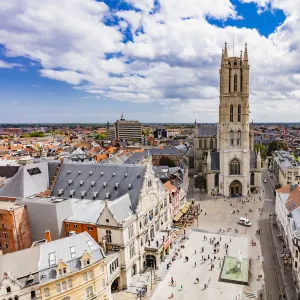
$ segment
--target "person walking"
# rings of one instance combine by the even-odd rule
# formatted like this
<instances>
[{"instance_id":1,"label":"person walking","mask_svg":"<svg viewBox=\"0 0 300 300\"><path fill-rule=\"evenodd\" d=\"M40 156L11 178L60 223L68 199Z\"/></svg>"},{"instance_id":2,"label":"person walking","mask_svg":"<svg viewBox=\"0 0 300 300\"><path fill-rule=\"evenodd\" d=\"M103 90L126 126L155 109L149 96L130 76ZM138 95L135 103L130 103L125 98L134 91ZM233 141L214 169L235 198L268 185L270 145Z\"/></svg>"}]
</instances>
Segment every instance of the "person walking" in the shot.
<instances>
[{"instance_id":1,"label":"person walking","mask_svg":"<svg viewBox=\"0 0 300 300\"><path fill-rule=\"evenodd\" d=\"M180 290L183 290L183 285L181 283L180 288Z\"/></svg>"},{"instance_id":2,"label":"person walking","mask_svg":"<svg viewBox=\"0 0 300 300\"><path fill-rule=\"evenodd\" d=\"M196 249L195 251L195 256L196 254Z\"/></svg>"}]
</instances>

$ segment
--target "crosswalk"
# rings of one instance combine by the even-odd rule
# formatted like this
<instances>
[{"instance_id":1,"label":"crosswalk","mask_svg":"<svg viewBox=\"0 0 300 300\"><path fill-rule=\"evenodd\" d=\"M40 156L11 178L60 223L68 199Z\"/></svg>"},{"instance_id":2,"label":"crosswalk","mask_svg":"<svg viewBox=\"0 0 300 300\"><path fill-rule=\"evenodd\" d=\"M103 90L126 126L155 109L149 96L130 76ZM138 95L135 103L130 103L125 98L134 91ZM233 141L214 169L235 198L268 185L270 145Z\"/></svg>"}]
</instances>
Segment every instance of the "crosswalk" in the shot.
<instances>
[{"instance_id":1,"label":"crosswalk","mask_svg":"<svg viewBox=\"0 0 300 300\"><path fill-rule=\"evenodd\" d=\"M257 297L254 293L250 293L248 292L244 294L246 295L245 296L248 298L253 299L257 299Z\"/></svg>"}]
</instances>

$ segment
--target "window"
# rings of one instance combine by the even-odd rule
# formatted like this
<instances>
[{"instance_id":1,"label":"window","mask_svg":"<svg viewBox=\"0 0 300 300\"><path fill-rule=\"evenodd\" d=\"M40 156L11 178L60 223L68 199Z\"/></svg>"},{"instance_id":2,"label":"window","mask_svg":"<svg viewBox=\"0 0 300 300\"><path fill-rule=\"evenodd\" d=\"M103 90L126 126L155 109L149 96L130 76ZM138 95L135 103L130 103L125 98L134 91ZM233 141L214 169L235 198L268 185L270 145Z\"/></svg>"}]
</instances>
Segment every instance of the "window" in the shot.
<instances>
[{"instance_id":1,"label":"window","mask_svg":"<svg viewBox=\"0 0 300 300\"><path fill-rule=\"evenodd\" d=\"M7 286L9 287L6 287L6 291L7 293L11 293L11 287Z\"/></svg>"},{"instance_id":2,"label":"window","mask_svg":"<svg viewBox=\"0 0 300 300\"><path fill-rule=\"evenodd\" d=\"M233 122L233 105L230 105L230 122Z\"/></svg>"},{"instance_id":3,"label":"window","mask_svg":"<svg viewBox=\"0 0 300 300\"><path fill-rule=\"evenodd\" d=\"M296 260L294 264L294 265L297 270L297 268L298 264Z\"/></svg>"},{"instance_id":4,"label":"window","mask_svg":"<svg viewBox=\"0 0 300 300\"><path fill-rule=\"evenodd\" d=\"M207 141L204 137L204 149L207 149Z\"/></svg>"},{"instance_id":5,"label":"window","mask_svg":"<svg viewBox=\"0 0 300 300\"><path fill-rule=\"evenodd\" d=\"M17 295L15 297L14 295L14 300L18 300L19 299Z\"/></svg>"},{"instance_id":6,"label":"window","mask_svg":"<svg viewBox=\"0 0 300 300\"><path fill-rule=\"evenodd\" d=\"M42 173L41 172L39 168L38 167L34 167L36 168L27 169L27 171L31 176L34 175Z\"/></svg>"},{"instance_id":7,"label":"window","mask_svg":"<svg viewBox=\"0 0 300 300\"><path fill-rule=\"evenodd\" d=\"M57 283L56 286L56 292L59 293L61 292L61 287L60 283Z\"/></svg>"},{"instance_id":8,"label":"window","mask_svg":"<svg viewBox=\"0 0 300 300\"><path fill-rule=\"evenodd\" d=\"M167 198L165 198L164 201L164 207L166 207L168 203Z\"/></svg>"},{"instance_id":9,"label":"window","mask_svg":"<svg viewBox=\"0 0 300 300\"><path fill-rule=\"evenodd\" d=\"M76 256L75 247L73 246L71 246L70 249L71 258L75 258Z\"/></svg>"},{"instance_id":10,"label":"window","mask_svg":"<svg viewBox=\"0 0 300 300\"><path fill-rule=\"evenodd\" d=\"M241 122L241 105L238 105L238 109L237 122Z\"/></svg>"},{"instance_id":11,"label":"window","mask_svg":"<svg viewBox=\"0 0 300 300\"><path fill-rule=\"evenodd\" d=\"M62 276L62 269L59 269L59 276Z\"/></svg>"},{"instance_id":12,"label":"window","mask_svg":"<svg viewBox=\"0 0 300 300\"><path fill-rule=\"evenodd\" d=\"M62 290L65 290L63 291L67 290L67 283L68 282L64 281L62 283Z\"/></svg>"},{"instance_id":13,"label":"window","mask_svg":"<svg viewBox=\"0 0 300 300\"><path fill-rule=\"evenodd\" d=\"M129 247L129 249L130 259L134 257L135 255L135 246L134 242L132 242Z\"/></svg>"},{"instance_id":14,"label":"window","mask_svg":"<svg viewBox=\"0 0 300 300\"><path fill-rule=\"evenodd\" d=\"M72 288L72 279L68 279L68 288Z\"/></svg>"},{"instance_id":15,"label":"window","mask_svg":"<svg viewBox=\"0 0 300 300\"><path fill-rule=\"evenodd\" d=\"M55 252L51 253L49 253L49 266L55 265L56 263L56 259Z\"/></svg>"},{"instance_id":16,"label":"window","mask_svg":"<svg viewBox=\"0 0 300 300\"><path fill-rule=\"evenodd\" d=\"M234 75L234 92L238 91L237 90L237 75Z\"/></svg>"},{"instance_id":17,"label":"window","mask_svg":"<svg viewBox=\"0 0 300 300\"><path fill-rule=\"evenodd\" d=\"M231 130L229 134L230 136L229 135L230 142L230 146L233 147L234 145L234 132L232 131Z\"/></svg>"},{"instance_id":18,"label":"window","mask_svg":"<svg viewBox=\"0 0 300 300\"><path fill-rule=\"evenodd\" d=\"M92 241L93 240L88 240L87 243L91 251L95 250L95 247Z\"/></svg>"},{"instance_id":19,"label":"window","mask_svg":"<svg viewBox=\"0 0 300 300\"><path fill-rule=\"evenodd\" d=\"M88 272L88 278L91 279L95 276L93 276L93 271L92 270Z\"/></svg>"},{"instance_id":20,"label":"window","mask_svg":"<svg viewBox=\"0 0 300 300\"><path fill-rule=\"evenodd\" d=\"M296 250L295 257L298 258L298 250Z\"/></svg>"},{"instance_id":21,"label":"window","mask_svg":"<svg viewBox=\"0 0 300 300\"><path fill-rule=\"evenodd\" d=\"M165 223L167 221L168 217L168 213L166 212L165 211L164 217Z\"/></svg>"},{"instance_id":22,"label":"window","mask_svg":"<svg viewBox=\"0 0 300 300\"><path fill-rule=\"evenodd\" d=\"M237 134L237 146L241 146L241 131L238 131Z\"/></svg>"},{"instance_id":23,"label":"window","mask_svg":"<svg viewBox=\"0 0 300 300\"><path fill-rule=\"evenodd\" d=\"M50 297L50 295L49 288L45 288L44 291L45 298L46 297ZM32 299L32 294L31 297Z\"/></svg>"},{"instance_id":24,"label":"window","mask_svg":"<svg viewBox=\"0 0 300 300\"><path fill-rule=\"evenodd\" d=\"M71 299L68 295L67 297L65 297L61 300L70 300Z\"/></svg>"},{"instance_id":25,"label":"window","mask_svg":"<svg viewBox=\"0 0 300 300\"><path fill-rule=\"evenodd\" d=\"M230 163L230 175L239 175L240 173L240 163L238 159L236 158L234 158Z\"/></svg>"},{"instance_id":26,"label":"window","mask_svg":"<svg viewBox=\"0 0 300 300\"><path fill-rule=\"evenodd\" d=\"M216 173L214 176L214 185L215 187L219 187L219 173Z\"/></svg>"},{"instance_id":27,"label":"window","mask_svg":"<svg viewBox=\"0 0 300 300\"><path fill-rule=\"evenodd\" d=\"M82 274L83 278L83 281L87 281L87 272L86 272Z\"/></svg>"},{"instance_id":28,"label":"window","mask_svg":"<svg viewBox=\"0 0 300 300\"><path fill-rule=\"evenodd\" d=\"M130 240L133 236L134 235L133 224L131 224L128 228L128 236Z\"/></svg>"},{"instance_id":29,"label":"window","mask_svg":"<svg viewBox=\"0 0 300 300\"><path fill-rule=\"evenodd\" d=\"M110 243L112 242L112 235L111 230L106 230L106 234L107 242Z\"/></svg>"},{"instance_id":30,"label":"window","mask_svg":"<svg viewBox=\"0 0 300 300\"><path fill-rule=\"evenodd\" d=\"M70 224L68 222L66 225L67 228L70 228Z\"/></svg>"},{"instance_id":31,"label":"window","mask_svg":"<svg viewBox=\"0 0 300 300\"><path fill-rule=\"evenodd\" d=\"M154 237L154 226L152 225L150 229L150 239L152 240Z\"/></svg>"},{"instance_id":32,"label":"window","mask_svg":"<svg viewBox=\"0 0 300 300\"><path fill-rule=\"evenodd\" d=\"M148 187L151 187L152 185L152 180L150 180L152 179L148 180Z\"/></svg>"},{"instance_id":33,"label":"window","mask_svg":"<svg viewBox=\"0 0 300 300\"><path fill-rule=\"evenodd\" d=\"M4 231L3 235L5 239L8 237L7 233L5 232Z\"/></svg>"},{"instance_id":34,"label":"window","mask_svg":"<svg viewBox=\"0 0 300 300\"><path fill-rule=\"evenodd\" d=\"M75 223L73 226L74 229L77 229L78 227L77 223L76 225Z\"/></svg>"},{"instance_id":35,"label":"window","mask_svg":"<svg viewBox=\"0 0 300 300\"><path fill-rule=\"evenodd\" d=\"M1 220L3 217L3 215L1 213L0 216Z\"/></svg>"},{"instance_id":36,"label":"window","mask_svg":"<svg viewBox=\"0 0 300 300\"><path fill-rule=\"evenodd\" d=\"M157 232L159 229L159 220L157 220L155 224L155 231Z\"/></svg>"},{"instance_id":37,"label":"window","mask_svg":"<svg viewBox=\"0 0 300 300\"><path fill-rule=\"evenodd\" d=\"M9 248L9 245L6 241L5 243L5 247L8 248Z\"/></svg>"},{"instance_id":38,"label":"window","mask_svg":"<svg viewBox=\"0 0 300 300\"><path fill-rule=\"evenodd\" d=\"M254 186L255 184L255 174L252 172L250 176L251 176L250 181L250 185Z\"/></svg>"},{"instance_id":39,"label":"window","mask_svg":"<svg viewBox=\"0 0 300 300\"><path fill-rule=\"evenodd\" d=\"M214 142L212 138L210 140L210 149L213 149L214 147Z\"/></svg>"},{"instance_id":40,"label":"window","mask_svg":"<svg viewBox=\"0 0 300 300\"><path fill-rule=\"evenodd\" d=\"M36 298L36 294L35 291L31 291L31 299L35 299ZM49 289L48 289L48 296L46 296L46 292L45 295L46 297L49 297L50 296ZM45 292L45 291L44 292Z\"/></svg>"},{"instance_id":41,"label":"window","mask_svg":"<svg viewBox=\"0 0 300 300\"><path fill-rule=\"evenodd\" d=\"M105 279L102 279L102 288L106 287L105 286Z\"/></svg>"},{"instance_id":42,"label":"window","mask_svg":"<svg viewBox=\"0 0 300 300\"><path fill-rule=\"evenodd\" d=\"M93 231L93 227L91 226L86 227L88 228L88 231Z\"/></svg>"},{"instance_id":43,"label":"window","mask_svg":"<svg viewBox=\"0 0 300 300\"><path fill-rule=\"evenodd\" d=\"M158 214L158 205L157 205L154 210L154 216L157 216Z\"/></svg>"},{"instance_id":44,"label":"window","mask_svg":"<svg viewBox=\"0 0 300 300\"><path fill-rule=\"evenodd\" d=\"M89 297L93 295L93 287L91 286L87 288L86 291L86 297Z\"/></svg>"},{"instance_id":45,"label":"window","mask_svg":"<svg viewBox=\"0 0 300 300\"><path fill-rule=\"evenodd\" d=\"M4 223L1 224L2 228L6 227L5 226Z\"/></svg>"}]
</instances>

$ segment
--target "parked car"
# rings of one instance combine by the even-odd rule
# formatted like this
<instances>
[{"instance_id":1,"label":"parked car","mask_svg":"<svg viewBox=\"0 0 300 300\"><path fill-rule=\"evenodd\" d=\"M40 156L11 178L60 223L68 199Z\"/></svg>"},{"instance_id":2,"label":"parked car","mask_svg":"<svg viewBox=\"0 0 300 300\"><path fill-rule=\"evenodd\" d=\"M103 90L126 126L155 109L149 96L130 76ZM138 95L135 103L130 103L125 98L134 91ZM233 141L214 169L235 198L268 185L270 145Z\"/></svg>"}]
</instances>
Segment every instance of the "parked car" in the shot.
<instances>
[{"instance_id":1,"label":"parked car","mask_svg":"<svg viewBox=\"0 0 300 300\"><path fill-rule=\"evenodd\" d=\"M245 218L241 217L238 222L239 224L249 227L252 225L251 221Z\"/></svg>"}]
</instances>

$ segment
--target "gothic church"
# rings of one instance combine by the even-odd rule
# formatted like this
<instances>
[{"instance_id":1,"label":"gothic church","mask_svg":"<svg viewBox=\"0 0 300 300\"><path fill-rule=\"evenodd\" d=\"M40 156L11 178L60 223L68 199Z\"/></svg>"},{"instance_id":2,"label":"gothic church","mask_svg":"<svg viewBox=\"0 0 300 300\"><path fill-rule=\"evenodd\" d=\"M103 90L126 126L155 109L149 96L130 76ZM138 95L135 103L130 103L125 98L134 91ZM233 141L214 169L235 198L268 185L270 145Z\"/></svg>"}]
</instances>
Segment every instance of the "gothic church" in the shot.
<instances>
[{"instance_id":1,"label":"gothic church","mask_svg":"<svg viewBox=\"0 0 300 300\"><path fill-rule=\"evenodd\" d=\"M220 91L219 120L218 125L213 126L203 125L197 126L195 121L194 143L195 147L195 175L203 176L206 180L206 190L209 195L215 195L220 194L226 196L246 196L252 193L259 193L261 189L261 157L260 152L253 152L254 142L254 132L253 124L249 125L249 70L247 44L245 45L244 58L241 50L240 57L228 57L227 45L225 42L225 48L222 52L222 56L220 72Z\"/></svg>"}]
</instances>

